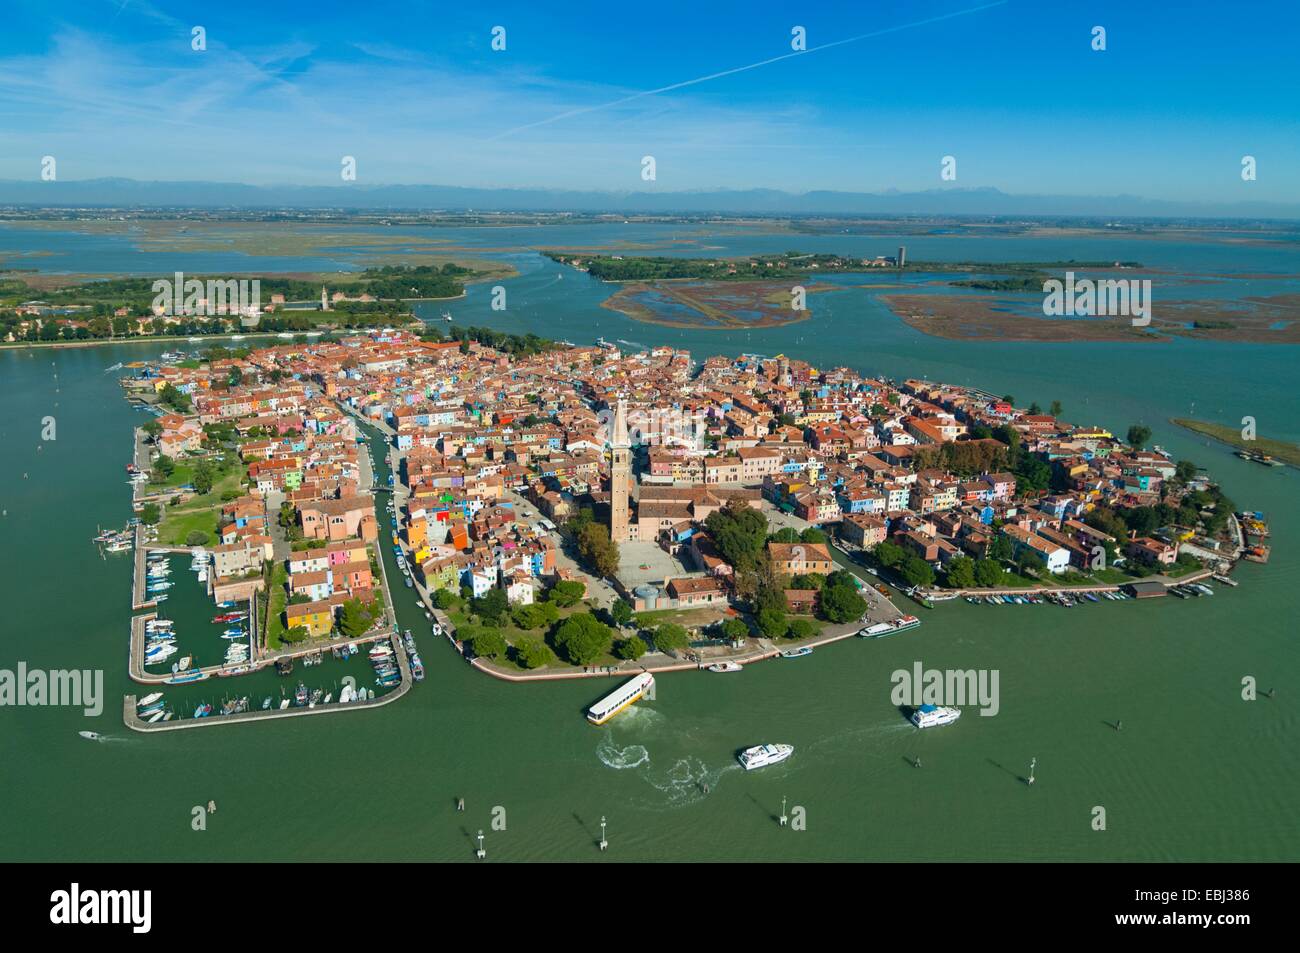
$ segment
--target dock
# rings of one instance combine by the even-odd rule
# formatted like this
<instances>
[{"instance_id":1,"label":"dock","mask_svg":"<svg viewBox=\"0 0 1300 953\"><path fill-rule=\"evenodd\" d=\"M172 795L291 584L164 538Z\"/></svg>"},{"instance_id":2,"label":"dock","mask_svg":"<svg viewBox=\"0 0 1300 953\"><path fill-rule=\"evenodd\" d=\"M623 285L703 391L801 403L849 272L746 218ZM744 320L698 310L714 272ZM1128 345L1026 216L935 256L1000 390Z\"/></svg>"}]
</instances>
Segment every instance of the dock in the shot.
<instances>
[{"instance_id":1,"label":"dock","mask_svg":"<svg viewBox=\"0 0 1300 953\"><path fill-rule=\"evenodd\" d=\"M144 733L180 730L212 725L243 724L280 718L298 717L321 714L370 710L396 701L408 692L412 685L409 662L396 632L386 635L393 647L401 675L401 681L396 688L374 699L361 702L319 704L314 707L292 707L282 710L277 708L244 712L228 715L211 715L200 718L189 717L151 723L142 720L138 714L138 700L135 694L124 695L123 704L123 723L132 730Z\"/></svg>"}]
</instances>

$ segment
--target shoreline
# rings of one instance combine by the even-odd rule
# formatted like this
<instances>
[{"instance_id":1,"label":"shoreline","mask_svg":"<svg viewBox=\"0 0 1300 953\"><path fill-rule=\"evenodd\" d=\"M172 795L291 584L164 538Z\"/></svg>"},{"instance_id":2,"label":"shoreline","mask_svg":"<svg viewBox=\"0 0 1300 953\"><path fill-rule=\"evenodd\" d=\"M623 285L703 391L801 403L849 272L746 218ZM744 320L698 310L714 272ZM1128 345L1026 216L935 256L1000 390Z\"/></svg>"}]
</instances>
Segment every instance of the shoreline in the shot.
<instances>
[{"instance_id":1,"label":"shoreline","mask_svg":"<svg viewBox=\"0 0 1300 953\"><path fill-rule=\"evenodd\" d=\"M1237 428L1186 418L1169 418L1169 422L1192 433L1207 437L1235 450L1266 453L1285 465L1294 468L1300 468L1300 446L1283 441L1261 438L1249 441L1237 436L1240 432Z\"/></svg>"}]
</instances>

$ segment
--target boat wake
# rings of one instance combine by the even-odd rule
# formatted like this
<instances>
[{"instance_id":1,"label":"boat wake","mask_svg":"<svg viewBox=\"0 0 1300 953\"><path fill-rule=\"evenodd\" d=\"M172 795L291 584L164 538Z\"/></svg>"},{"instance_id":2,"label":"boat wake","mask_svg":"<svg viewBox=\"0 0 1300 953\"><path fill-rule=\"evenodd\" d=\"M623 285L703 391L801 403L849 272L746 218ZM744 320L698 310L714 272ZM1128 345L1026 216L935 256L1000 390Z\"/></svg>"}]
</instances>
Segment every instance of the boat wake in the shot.
<instances>
[{"instance_id":1,"label":"boat wake","mask_svg":"<svg viewBox=\"0 0 1300 953\"><path fill-rule=\"evenodd\" d=\"M649 346L639 342L630 341L625 339L617 339L617 343L628 345L630 347L636 348L647 351L650 350Z\"/></svg>"},{"instance_id":2,"label":"boat wake","mask_svg":"<svg viewBox=\"0 0 1300 953\"><path fill-rule=\"evenodd\" d=\"M597 747L597 756L606 766L616 770L627 770L636 768L649 763L649 751L644 745L635 744L620 748L612 739L611 735L604 735Z\"/></svg>"},{"instance_id":3,"label":"boat wake","mask_svg":"<svg viewBox=\"0 0 1300 953\"><path fill-rule=\"evenodd\" d=\"M647 746L634 743L622 747L607 733L597 745L597 757L606 767L620 771L633 770L638 778L646 783L655 794L648 793L642 805L648 808L674 808L703 801L716 786L727 771L740 770L739 764L731 763L714 768L696 756L679 757L665 770L656 769Z\"/></svg>"},{"instance_id":4,"label":"boat wake","mask_svg":"<svg viewBox=\"0 0 1300 953\"><path fill-rule=\"evenodd\" d=\"M644 776L645 781L664 796L660 806L677 807L698 803L708 797L710 792L716 789L723 775L728 772L742 770L738 764L732 763L719 768L713 768L697 757L689 756L677 760L662 776L648 770Z\"/></svg>"}]
</instances>

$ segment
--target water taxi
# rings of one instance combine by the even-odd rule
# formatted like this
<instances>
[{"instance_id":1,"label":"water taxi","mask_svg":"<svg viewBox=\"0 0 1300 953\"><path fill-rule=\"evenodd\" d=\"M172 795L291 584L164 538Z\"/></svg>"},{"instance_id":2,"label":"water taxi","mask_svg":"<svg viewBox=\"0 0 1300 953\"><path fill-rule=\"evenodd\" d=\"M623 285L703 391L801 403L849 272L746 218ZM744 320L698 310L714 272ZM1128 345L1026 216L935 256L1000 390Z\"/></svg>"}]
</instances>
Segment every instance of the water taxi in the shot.
<instances>
[{"instance_id":1,"label":"water taxi","mask_svg":"<svg viewBox=\"0 0 1300 953\"><path fill-rule=\"evenodd\" d=\"M738 759L746 771L757 769L779 763L789 758L792 754L794 749L792 745L779 743L758 745L746 749L739 753Z\"/></svg>"},{"instance_id":2,"label":"water taxi","mask_svg":"<svg viewBox=\"0 0 1300 953\"><path fill-rule=\"evenodd\" d=\"M948 725L956 721L961 715L960 709L953 707L942 707L926 704L914 710L910 720L917 728L925 728Z\"/></svg>"},{"instance_id":3,"label":"water taxi","mask_svg":"<svg viewBox=\"0 0 1300 953\"><path fill-rule=\"evenodd\" d=\"M877 638L914 628L919 626L922 622L916 616L904 615L893 620L873 624L862 629L857 633L860 637Z\"/></svg>"},{"instance_id":4,"label":"water taxi","mask_svg":"<svg viewBox=\"0 0 1300 953\"><path fill-rule=\"evenodd\" d=\"M633 678L588 708L587 720L594 725L602 725L623 710L652 691L655 683L653 675L646 672Z\"/></svg>"}]
</instances>

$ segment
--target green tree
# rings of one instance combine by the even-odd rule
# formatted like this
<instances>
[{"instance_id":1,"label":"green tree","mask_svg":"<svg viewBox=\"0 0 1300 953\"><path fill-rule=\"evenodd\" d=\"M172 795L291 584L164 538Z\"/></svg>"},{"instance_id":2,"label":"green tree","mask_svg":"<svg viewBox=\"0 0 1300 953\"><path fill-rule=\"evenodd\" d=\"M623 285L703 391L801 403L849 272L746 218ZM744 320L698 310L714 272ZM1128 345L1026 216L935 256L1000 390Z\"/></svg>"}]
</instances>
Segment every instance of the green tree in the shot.
<instances>
[{"instance_id":1,"label":"green tree","mask_svg":"<svg viewBox=\"0 0 1300 953\"><path fill-rule=\"evenodd\" d=\"M1014 547L1009 537L999 532L993 536L988 549L988 554L991 559L1004 562L1009 561L1013 558Z\"/></svg>"},{"instance_id":2,"label":"green tree","mask_svg":"<svg viewBox=\"0 0 1300 953\"><path fill-rule=\"evenodd\" d=\"M457 601L457 596L449 590L445 588L440 588L433 593L432 598L433 605L437 608L444 611L453 607Z\"/></svg>"},{"instance_id":3,"label":"green tree","mask_svg":"<svg viewBox=\"0 0 1300 953\"><path fill-rule=\"evenodd\" d=\"M494 588L487 591L483 597L473 599L471 603L471 610L485 621L493 625L499 625L503 617L510 609L508 600L504 591L498 588Z\"/></svg>"},{"instance_id":4,"label":"green tree","mask_svg":"<svg viewBox=\"0 0 1300 953\"><path fill-rule=\"evenodd\" d=\"M818 631L818 627L811 620L799 618L790 621L787 634L790 639L805 639L816 635Z\"/></svg>"},{"instance_id":5,"label":"green tree","mask_svg":"<svg viewBox=\"0 0 1300 953\"><path fill-rule=\"evenodd\" d=\"M141 429L152 439L156 440L162 431L162 425L155 419L151 419L143 424Z\"/></svg>"},{"instance_id":6,"label":"green tree","mask_svg":"<svg viewBox=\"0 0 1300 953\"><path fill-rule=\"evenodd\" d=\"M167 454L160 454L153 464L153 472L151 478L152 482L163 483L175 472L175 463Z\"/></svg>"},{"instance_id":7,"label":"green tree","mask_svg":"<svg viewBox=\"0 0 1300 953\"><path fill-rule=\"evenodd\" d=\"M639 659L647 652L647 647L642 639L634 635L619 641L615 648L615 655L621 659L634 661Z\"/></svg>"},{"instance_id":8,"label":"green tree","mask_svg":"<svg viewBox=\"0 0 1300 953\"><path fill-rule=\"evenodd\" d=\"M180 413L187 413L191 408L191 401L189 396L168 382L159 392L160 402Z\"/></svg>"},{"instance_id":9,"label":"green tree","mask_svg":"<svg viewBox=\"0 0 1300 953\"><path fill-rule=\"evenodd\" d=\"M984 588L995 588L1001 585L1005 576L1005 571L997 560L987 559L976 559L973 569L975 582L978 586Z\"/></svg>"},{"instance_id":10,"label":"green tree","mask_svg":"<svg viewBox=\"0 0 1300 953\"><path fill-rule=\"evenodd\" d=\"M543 667L551 663L554 659L554 654L549 647L540 639L530 639L526 638L520 640L516 646L516 659L523 668L530 669L535 669Z\"/></svg>"},{"instance_id":11,"label":"green tree","mask_svg":"<svg viewBox=\"0 0 1300 953\"><path fill-rule=\"evenodd\" d=\"M720 554L738 573L747 573L757 570L767 537L767 519L762 513L742 501L733 499L724 507L714 511L705 519L705 525Z\"/></svg>"},{"instance_id":12,"label":"green tree","mask_svg":"<svg viewBox=\"0 0 1300 953\"><path fill-rule=\"evenodd\" d=\"M608 578L616 575L619 565L619 548L610 538L608 529L603 523L591 522L582 527L577 536L577 547L579 555L587 566L599 577Z\"/></svg>"},{"instance_id":13,"label":"green tree","mask_svg":"<svg viewBox=\"0 0 1300 953\"><path fill-rule=\"evenodd\" d=\"M339 615L338 626L340 632L345 636L351 638L359 637L369 631L374 622L374 605L366 606L358 598L352 598L344 601Z\"/></svg>"},{"instance_id":14,"label":"green tree","mask_svg":"<svg viewBox=\"0 0 1300 953\"><path fill-rule=\"evenodd\" d=\"M197 546L205 546L209 541L209 534L203 531L196 530L188 533L185 539L185 545L192 547Z\"/></svg>"},{"instance_id":15,"label":"green tree","mask_svg":"<svg viewBox=\"0 0 1300 953\"><path fill-rule=\"evenodd\" d=\"M724 621L721 627L722 636L731 642L741 641L747 638L749 634L749 628L743 620L736 618L731 618Z\"/></svg>"},{"instance_id":16,"label":"green tree","mask_svg":"<svg viewBox=\"0 0 1300 953\"><path fill-rule=\"evenodd\" d=\"M569 580L561 580L555 584L549 592L547 598L559 608L568 608L578 603L583 597L585 590L584 585L580 582Z\"/></svg>"},{"instance_id":17,"label":"green tree","mask_svg":"<svg viewBox=\"0 0 1300 953\"><path fill-rule=\"evenodd\" d=\"M901 575L910 585L923 587L931 585L935 578L935 572L929 564L915 555L908 555L900 568Z\"/></svg>"},{"instance_id":18,"label":"green tree","mask_svg":"<svg viewBox=\"0 0 1300 953\"><path fill-rule=\"evenodd\" d=\"M662 652L677 651L683 649L688 645L689 637L687 630L681 625L673 623L665 623L660 625L654 630L652 638L656 649Z\"/></svg>"},{"instance_id":19,"label":"green tree","mask_svg":"<svg viewBox=\"0 0 1300 953\"><path fill-rule=\"evenodd\" d=\"M625 600L620 598L613 603L610 612L612 618L615 624L619 626L625 626L633 619L633 607Z\"/></svg>"},{"instance_id":20,"label":"green tree","mask_svg":"<svg viewBox=\"0 0 1300 953\"><path fill-rule=\"evenodd\" d=\"M481 629L474 634L471 645L475 655L492 660L496 660L505 656L508 650L507 643L500 631L495 629Z\"/></svg>"},{"instance_id":21,"label":"green tree","mask_svg":"<svg viewBox=\"0 0 1300 953\"><path fill-rule=\"evenodd\" d=\"M1138 449L1143 448L1150 439L1152 434L1150 428L1143 425L1135 424L1128 428L1126 438L1126 442L1131 446Z\"/></svg>"},{"instance_id":22,"label":"green tree","mask_svg":"<svg viewBox=\"0 0 1300 953\"><path fill-rule=\"evenodd\" d=\"M281 635L281 640L285 642L294 643L300 642L306 640L310 634L308 629L304 626L299 625L286 629Z\"/></svg>"},{"instance_id":23,"label":"green tree","mask_svg":"<svg viewBox=\"0 0 1300 953\"><path fill-rule=\"evenodd\" d=\"M868 605L852 583L837 582L833 584L829 584L822 590L819 600L819 610L821 617L835 624L843 624L858 618L866 611Z\"/></svg>"},{"instance_id":24,"label":"green tree","mask_svg":"<svg viewBox=\"0 0 1300 953\"><path fill-rule=\"evenodd\" d=\"M760 609L756 616L756 621L761 632L769 639L779 638L787 631L788 625L785 613L777 609L769 608Z\"/></svg>"},{"instance_id":25,"label":"green tree","mask_svg":"<svg viewBox=\"0 0 1300 953\"><path fill-rule=\"evenodd\" d=\"M1197 467L1194 462L1186 460L1181 460L1176 463L1175 479L1182 484L1186 484L1192 481L1196 477Z\"/></svg>"},{"instance_id":26,"label":"green tree","mask_svg":"<svg viewBox=\"0 0 1300 953\"><path fill-rule=\"evenodd\" d=\"M203 495L210 492L214 483L212 468L207 460L200 460L195 466L192 477L191 482L198 494Z\"/></svg>"},{"instance_id":27,"label":"green tree","mask_svg":"<svg viewBox=\"0 0 1300 953\"><path fill-rule=\"evenodd\" d=\"M547 602L540 602L532 604L516 606L511 612L511 618L517 626L523 629L536 629L551 625L558 619L558 610L554 604Z\"/></svg>"},{"instance_id":28,"label":"green tree","mask_svg":"<svg viewBox=\"0 0 1300 953\"><path fill-rule=\"evenodd\" d=\"M975 583L975 561L967 556L954 556L945 567L946 585L950 588L961 589L974 587Z\"/></svg>"},{"instance_id":29,"label":"green tree","mask_svg":"<svg viewBox=\"0 0 1300 953\"><path fill-rule=\"evenodd\" d=\"M159 506L155 503L151 502L145 504L140 511L140 517L143 523L147 525L155 525L160 521L161 513Z\"/></svg>"},{"instance_id":30,"label":"green tree","mask_svg":"<svg viewBox=\"0 0 1300 953\"><path fill-rule=\"evenodd\" d=\"M588 665L610 650L614 632L590 613L578 613L571 616L559 625L555 631L554 639L556 646L563 650L571 663L578 665Z\"/></svg>"},{"instance_id":31,"label":"green tree","mask_svg":"<svg viewBox=\"0 0 1300 953\"><path fill-rule=\"evenodd\" d=\"M896 544L888 541L882 541L873 548L872 553L880 564L887 568L893 567L901 563L906 554L904 550Z\"/></svg>"}]
</instances>

